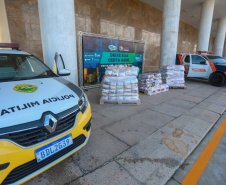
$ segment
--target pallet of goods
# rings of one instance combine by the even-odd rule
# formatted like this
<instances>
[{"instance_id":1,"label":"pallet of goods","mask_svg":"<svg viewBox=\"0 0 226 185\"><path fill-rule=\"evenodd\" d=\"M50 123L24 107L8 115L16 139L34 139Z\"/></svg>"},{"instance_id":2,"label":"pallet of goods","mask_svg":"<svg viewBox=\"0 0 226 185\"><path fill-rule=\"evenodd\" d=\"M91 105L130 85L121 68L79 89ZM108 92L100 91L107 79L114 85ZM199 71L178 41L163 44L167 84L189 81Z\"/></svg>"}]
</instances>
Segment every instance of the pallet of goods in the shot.
<instances>
[{"instance_id":1,"label":"pallet of goods","mask_svg":"<svg viewBox=\"0 0 226 185\"><path fill-rule=\"evenodd\" d=\"M177 89L184 89L186 88L185 84L184 73L184 66L180 65L164 65L166 66L162 66L160 70L162 78L163 83L167 84L170 87L168 88Z\"/></svg>"},{"instance_id":2,"label":"pallet of goods","mask_svg":"<svg viewBox=\"0 0 226 185\"><path fill-rule=\"evenodd\" d=\"M144 73L139 76L139 90L140 92L144 92L144 94L151 95L152 95L168 91L169 90L169 86L165 84L162 84L161 75L161 73Z\"/></svg>"},{"instance_id":3,"label":"pallet of goods","mask_svg":"<svg viewBox=\"0 0 226 185\"><path fill-rule=\"evenodd\" d=\"M102 94L100 100L100 104L126 104L130 105L132 104L136 105L140 105L139 93L138 88L138 81L137 76L140 68L136 67L112 66L106 69L104 79L103 77L102 84Z\"/></svg>"}]
</instances>

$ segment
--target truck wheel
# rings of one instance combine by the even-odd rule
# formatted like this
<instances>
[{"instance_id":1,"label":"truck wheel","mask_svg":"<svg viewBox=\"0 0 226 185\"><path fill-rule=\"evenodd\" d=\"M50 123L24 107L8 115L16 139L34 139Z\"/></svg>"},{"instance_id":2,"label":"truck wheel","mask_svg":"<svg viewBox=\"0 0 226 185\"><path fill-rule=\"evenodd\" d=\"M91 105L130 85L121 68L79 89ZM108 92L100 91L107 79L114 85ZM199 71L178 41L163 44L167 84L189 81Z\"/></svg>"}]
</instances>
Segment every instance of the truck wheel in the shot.
<instances>
[{"instance_id":1,"label":"truck wheel","mask_svg":"<svg viewBox=\"0 0 226 185\"><path fill-rule=\"evenodd\" d=\"M210 81L213 86L221 87L225 84L225 80L226 80L224 75L221 73L214 73L211 77Z\"/></svg>"}]
</instances>

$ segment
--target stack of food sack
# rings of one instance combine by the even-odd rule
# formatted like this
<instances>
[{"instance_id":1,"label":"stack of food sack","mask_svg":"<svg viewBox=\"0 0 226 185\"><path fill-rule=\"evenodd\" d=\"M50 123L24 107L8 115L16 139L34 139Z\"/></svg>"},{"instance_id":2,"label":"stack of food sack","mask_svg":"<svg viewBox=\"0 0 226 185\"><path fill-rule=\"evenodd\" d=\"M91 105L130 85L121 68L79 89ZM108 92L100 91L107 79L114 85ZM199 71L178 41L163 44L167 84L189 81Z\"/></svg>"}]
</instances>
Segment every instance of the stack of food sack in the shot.
<instances>
[{"instance_id":1,"label":"stack of food sack","mask_svg":"<svg viewBox=\"0 0 226 185\"><path fill-rule=\"evenodd\" d=\"M164 84L163 86L161 78L161 73L144 73L139 76L139 91L146 93L144 94L152 95L163 92L165 92L169 90L169 86Z\"/></svg>"},{"instance_id":2,"label":"stack of food sack","mask_svg":"<svg viewBox=\"0 0 226 185\"><path fill-rule=\"evenodd\" d=\"M128 104L132 103L135 104L140 103L138 87L138 81L137 76L140 68L136 67L112 66L106 69L104 79L103 77L102 84L102 95L100 99L100 104L107 103L124 103Z\"/></svg>"},{"instance_id":3,"label":"stack of food sack","mask_svg":"<svg viewBox=\"0 0 226 185\"><path fill-rule=\"evenodd\" d=\"M184 66L180 65L164 65L166 66L162 66L160 71L161 71L163 83L165 83L171 87L185 87L184 72Z\"/></svg>"}]
</instances>

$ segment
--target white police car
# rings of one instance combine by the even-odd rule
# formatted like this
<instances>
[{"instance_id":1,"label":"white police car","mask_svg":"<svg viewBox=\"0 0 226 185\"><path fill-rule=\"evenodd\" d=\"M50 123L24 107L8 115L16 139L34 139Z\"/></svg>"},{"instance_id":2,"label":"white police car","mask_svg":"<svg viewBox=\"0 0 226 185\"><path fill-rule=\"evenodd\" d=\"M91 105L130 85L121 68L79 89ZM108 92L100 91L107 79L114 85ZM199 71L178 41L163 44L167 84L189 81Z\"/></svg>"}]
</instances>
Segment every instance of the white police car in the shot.
<instances>
[{"instance_id":1,"label":"white police car","mask_svg":"<svg viewBox=\"0 0 226 185\"><path fill-rule=\"evenodd\" d=\"M24 182L35 176L61 161L81 148L87 143L90 134L91 120L91 108L85 93L77 86L59 76L70 75L69 71L64 69L59 71L59 75L57 75L42 62L34 56L26 52L7 49L9 50L0 50L0 184L19 184ZM14 44L0 44L0 47L18 49L18 45Z\"/></svg>"}]
</instances>

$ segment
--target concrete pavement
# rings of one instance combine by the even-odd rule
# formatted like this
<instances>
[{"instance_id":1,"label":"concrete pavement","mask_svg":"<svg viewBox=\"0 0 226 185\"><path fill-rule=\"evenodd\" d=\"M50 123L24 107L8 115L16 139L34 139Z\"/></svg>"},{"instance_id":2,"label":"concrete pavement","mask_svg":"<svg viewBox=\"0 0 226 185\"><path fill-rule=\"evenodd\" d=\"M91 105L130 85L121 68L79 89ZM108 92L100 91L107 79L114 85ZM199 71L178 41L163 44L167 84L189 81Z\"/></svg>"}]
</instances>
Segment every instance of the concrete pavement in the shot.
<instances>
[{"instance_id":1,"label":"concrete pavement","mask_svg":"<svg viewBox=\"0 0 226 185\"><path fill-rule=\"evenodd\" d=\"M212 86L205 81L193 80L186 80L187 89L183 90L171 90L167 92L151 96L140 94L141 106L99 105L100 89L92 89L87 92L92 109L93 115L91 136L87 145L82 149L67 159L26 183L27 185L48 184L133 184L152 184L160 185L166 183L183 163L215 124L225 111L226 107L226 86L220 88ZM170 183L176 179L172 179Z\"/></svg>"},{"instance_id":2,"label":"concrete pavement","mask_svg":"<svg viewBox=\"0 0 226 185\"><path fill-rule=\"evenodd\" d=\"M215 185L224 184L226 180L226 175L225 177L226 169L226 138L226 132L225 132L212 156L207 165L204 171L199 179L197 183L197 185ZM224 113L211 130L198 146L192 153L184 162L172 177L167 183L166 185L177 185L181 184L184 179L195 163L200 156L203 151L208 144L219 127L222 123L225 118L226 120L226 113Z\"/></svg>"}]
</instances>

